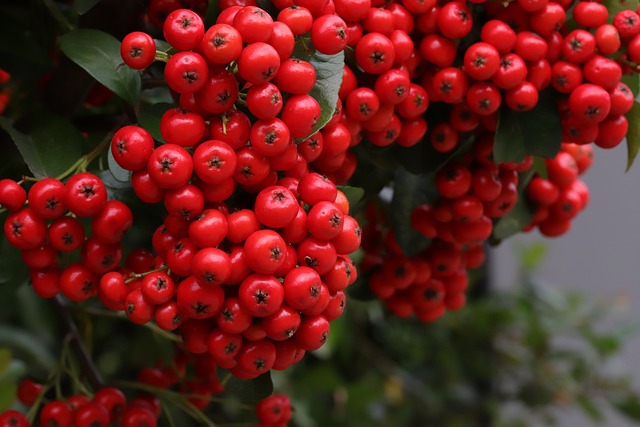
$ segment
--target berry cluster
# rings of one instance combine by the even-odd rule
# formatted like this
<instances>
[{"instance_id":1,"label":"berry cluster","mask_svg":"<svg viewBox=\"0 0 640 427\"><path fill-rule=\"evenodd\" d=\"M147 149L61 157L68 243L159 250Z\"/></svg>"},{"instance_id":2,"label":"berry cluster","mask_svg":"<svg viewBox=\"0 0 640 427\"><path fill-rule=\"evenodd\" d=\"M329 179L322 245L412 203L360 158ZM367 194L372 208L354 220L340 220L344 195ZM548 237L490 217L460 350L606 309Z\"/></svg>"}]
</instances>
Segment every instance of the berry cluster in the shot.
<instances>
[{"instance_id":1,"label":"berry cluster","mask_svg":"<svg viewBox=\"0 0 640 427\"><path fill-rule=\"evenodd\" d=\"M35 425L46 427L52 426L61 427L105 427L109 426L130 427L155 427L162 410L160 400L152 394L144 392L129 400L119 388L105 386L98 389L93 395L75 394L62 399L46 399L54 387L50 384L44 385L25 378L20 382L17 392L18 401L28 407L37 406L37 420ZM158 360L155 367L143 368L138 374L136 380L143 387L160 392L167 390L174 391L184 396L184 400L200 410L205 409L211 402L211 395L221 393L224 389L218 379L217 368L214 358L207 354L195 355L176 347L176 352L170 364ZM291 416L291 406L288 396L281 394L275 394L258 402L255 409L262 426L286 426ZM0 414L0 426L20 427L29 425L27 417L18 411L10 410Z\"/></svg>"},{"instance_id":2,"label":"berry cluster","mask_svg":"<svg viewBox=\"0 0 640 427\"><path fill-rule=\"evenodd\" d=\"M592 146L564 143L561 151L555 158L546 160L547 179L536 175L527 186L526 197L535 207L535 216L524 231L528 231L535 227L545 236L554 237L564 234L570 229L572 220L586 207L589 201L589 189L583 181L577 178L591 166L593 155Z\"/></svg>"},{"instance_id":3,"label":"berry cluster","mask_svg":"<svg viewBox=\"0 0 640 427\"><path fill-rule=\"evenodd\" d=\"M8 179L0 181L0 204L12 212L5 220L4 233L9 243L21 251L23 261L30 269L30 276L34 291L43 298L51 298L60 293L72 301L80 302L98 294L98 285L101 276L117 267L122 259L123 255L120 241L125 232L131 227L133 220L131 209L124 203L116 200L107 200L107 188L99 177L91 173L83 172L74 175L64 183L54 178L39 179L27 191L18 183ZM64 266L59 265L58 255L80 251L80 261ZM87 236L85 224L89 226L91 234Z\"/></svg>"},{"instance_id":4,"label":"berry cluster","mask_svg":"<svg viewBox=\"0 0 640 427\"><path fill-rule=\"evenodd\" d=\"M375 295L382 300L386 308L398 317L408 317L414 314L419 321L430 322L438 319L448 310L458 310L466 304L465 292L468 286L468 277L467 270L476 268L484 263L485 257L482 238L461 245L452 239L434 238L428 248L416 255L409 257L404 254L396 242L394 231L388 224L379 202L367 206L367 225L363 230L362 247L366 254L361 264L362 274L368 278L368 286ZM432 211L432 207L424 205L415 210L421 216ZM425 230L425 221L421 219L419 231ZM446 223L439 226L444 230Z\"/></svg>"},{"instance_id":5,"label":"berry cluster","mask_svg":"<svg viewBox=\"0 0 640 427\"><path fill-rule=\"evenodd\" d=\"M50 400L43 404L39 409L37 421L33 426L48 427L52 426L61 427L107 427L111 425L116 425L122 427L155 427L161 410L160 401L150 395L140 395L128 401L125 395L120 389L113 387L102 387L92 396L81 394L74 394L63 400ZM19 384L17 393L18 399L21 403L28 407L39 403L40 395L46 391L43 385L26 379ZM27 417L17 410L10 410L0 414L0 426L25 427L30 426Z\"/></svg>"},{"instance_id":6,"label":"berry cluster","mask_svg":"<svg viewBox=\"0 0 640 427\"><path fill-rule=\"evenodd\" d=\"M316 84L316 71L309 62L293 57L295 37L289 25L272 19L264 10L254 6L226 8L207 31L199 15L188 9L173 10L163 24L164 36L177 52L167 57L164 75L168 85L176 94L180 107L167 111L160 120L160 130L166 143L157 147L149 133L139 126L124 126L113 137L111 151L119 165L130 172L133 191L146 203L163 202L168 215L153 237L153 248L165 267L172 273L154 271L143 279L140 289L129 293L124 302L127 313L134 322L145 323L155 316L156 324L166 329L180 328L186 347L194 353L209 352L221 366L244 378L253 378L273 368L282 369L300 360L305 351L319 349L329 334L329 322L340 316L345 305L344 288L355 281L356 271L348 256L360 245L360 229L356 220L349 215L348 201L331 180L310 170L329 171L321 166L324 159L342 155L339 167L343 167L350 141L349 132L330 123L319 132L313 132L323 113L317 100L308 94ZM158 56L152 38L137 31L123 38L121 53L126 64L137 69L147 68ZM355 164L349 170L334 181L345 181L354 170ZM110 279L122 284L125 278L114 273Z\"/></svg>"}]
</instances>

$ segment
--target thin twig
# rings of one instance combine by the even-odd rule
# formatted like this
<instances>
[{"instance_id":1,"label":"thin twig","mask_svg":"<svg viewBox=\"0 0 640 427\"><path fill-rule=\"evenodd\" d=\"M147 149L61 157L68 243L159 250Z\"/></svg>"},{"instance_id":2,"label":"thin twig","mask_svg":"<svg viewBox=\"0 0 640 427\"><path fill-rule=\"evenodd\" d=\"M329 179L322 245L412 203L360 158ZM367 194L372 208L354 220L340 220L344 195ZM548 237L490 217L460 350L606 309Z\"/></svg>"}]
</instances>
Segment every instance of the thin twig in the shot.
<instances>
[{"instance_id":1,"label":"thin twig","mask_svg":"<svg viewBox=\"0 0 640 427\"><path fill-rule=\"evenodd\" d=\"M77 326L72 317L70 308L59 295L51 299L56 313L70 337L70 341L71 349L77 357L82 372L87 379L94 391L103 387L104 383L100 374L84 344Z\"/></svg>"}]
</instances>

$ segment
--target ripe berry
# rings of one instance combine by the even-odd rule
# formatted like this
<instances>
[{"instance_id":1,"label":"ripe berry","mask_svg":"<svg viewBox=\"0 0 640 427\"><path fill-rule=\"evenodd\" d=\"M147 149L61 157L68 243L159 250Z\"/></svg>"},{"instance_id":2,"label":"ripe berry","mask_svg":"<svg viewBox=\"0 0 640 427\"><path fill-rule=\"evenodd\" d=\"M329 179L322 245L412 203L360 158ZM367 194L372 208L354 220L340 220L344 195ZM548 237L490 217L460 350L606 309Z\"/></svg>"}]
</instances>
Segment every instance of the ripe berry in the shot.
<instances>
[{"instance_id":1,"label":"ripe berry","mask_svg":"<svg viewBox=\"0 0 640 427\"><path fill-rule=\"evenodd\" d=\"M247 46L242 52L238 60L238 72L241 77L248 82L254 84L259 84L267 82L273 79L277 73L279 69L281 61L277 51L271 45L261 42L257 42Z\"/></svg>"},{"instance_id":2,"label":"ripe berry","mask_svg":"<svg viewBox=\"0 0 640 427\"><path fill-rule=\"evenodd\" d=\"M111 142L111 152L118 165L127 170L134 171L139 170L145 167L152 152L154 147L154 142L152 136L144 128L137 126L124 126L117 131L114 135Z\"/></svg>"},{"instance_id":3,"label":"ripe berry","mask_svg":"<svg viewBox=\"0 0 640 427\"><path fill-rule=\"evenodd\" d=\"M120 46L120 53L123 60L129 67L140 70L146 68L152 64L155 60L156 48L155 43L152 37L146 33L142 32L132 32L125 36Z\"/></svg>"},{"instance_id":4,"label":"ripe berry","mask_svg":"<svg viewBox=\"0 0 640 427\"><path fill-rule=\"evenodd\" d=\"M197 53L189 51L183 51L172 55L165 66L164 73L165 80L171 89L179 93L192 93L201 89L206 85L209 73L207 63L203 57Z\"/></svg>"},{"instance_id":5,"label":"ripe berry","mask_svg":"<svg viewBox=\"0 0 640 427\"><path fill-rule=\"evenodd\" d=\"M242 51L242 45L243 41L239 31L231 25L223 24L218 23L210 27L204 35L200 44L200 50L209 63L220 65L225 65L239 58Z\"/></svg>"},{"instance_id":6,"label":"ripe berry","mask_svg":"<svg viewBox=\"0 0 640 427\"><path fill-rule=\"evenodd\" d=\"M65 184L65 197L64 202L68 210L80 217L88 217L96 215L102 208L106 202L107 198L107 193L105 185L99 177L87 172L82 172L72 176Z\"/></svg>"},{"instance_id":7,"label":"ripe berry","mask_svg":"<svg viewBox=\"0 0 640 427\"><path fill-rule=\"evenodd\" d=\"M369 33L362 38L356 47L355 52L356 61L361 68L366 72L372 74L380 74L388 70L392 67L395 60L395 50L392 41L381 33Z\"/></svg>"},{"instance_id":8,"label":"ripe berry","mask_svg":"<svg viewBox=\"0 0 640 427\"><path fill-rule=\"evenodd\" d=\"M160 188L171 189L179 188L186 184L191 177L193 169L193 160L190 154L181 146L174 144L166 144L157 148L151 155L148 162L148 170L150 177Z\"/></svg>"},{"instance_id":9,"label":"ripe berry","mask_svg":"<svg viewBox=\"0 0 640 427\"><path fill-rule=\"evenodd\" d=\"M251 234L246 240L243 247L247 264L254 271L261 274L272 274L281 267L285 260L286 249L286 245L283 239L277 232L270 230L260 230Z\"/></svg>"},{"instance_id":10,"label":"ripe berry","mask_svg":"<svg viewBox=\"0 0 640 427\"><path fill-rule=\"evenodd\" d=\"M283 287L275 277L269 275L257 274L252 274L243 280L238 290L238 298L241 308L253 317L265 317L276 313L280 308L284 300L284 292Z\"/></svg>"},{"instance_id":11,"label":"ripe berry","mask_svg":"<svg viewBox=\"0 0 640 427\"><path fill-rule=\"evenodd\" d=\"M224 299L224 291L219 285L211 284L202 284L195 276L190 276L180 282L177 287L176 298L179 307L184 314L193 319L204 319L214 317L222 306Z\"/></svg>"},{"instance_id":12,"label":"ripe berry","mask_svg":"<svg viewBox=\"0 0 640 427\"><path fill-rule=\"evenodd\" d=\"M314 21L311 28L311 40L315 48L320 52L327 55L333 55L343 50L346 46L348 41L346 24L343 19L336 15L323 15Z\"/></svg>"},{"instance_id":13,"label":"ripe berry","mask_svg":"<svg viewBox=\"0 0 640 427\"><path fill-rule=\"evenodd\" d=\"M195 49L201 42L204 35L204 23L198 14L193 11L186 9L179 9L170 13L165 20L163 26L163 33L166 40L173 48L184 51Z\"/></svg>"},{"instance_id":14,"label":"ripe berry","mask_svg":"<svg viewBox=\"0 0 640 427\"><path fill-rule=\"evenodd\" d=\"M24 250L35 249L41 246L44 242L47 236L47 226L45 222L33 212L32 208L24 208L19 211L11 213L6 219L4 225L4 230L5 236L10 244L18 249Z\"/></svg>"},{"instance_id":15,"label":"ripe berry","mask_svg":"<svg viewBox=\"0 0 640 427\"><path fill-rule=\"evenodd\" d=\"M28 193L28 201L30 207L36 215L43 219L54 219L60 217L65 213L66 209L64 202L65 190L65 186L59 180L52 178L45 178L33 184Z\"/></svg>"},{"instance_id":16,"label":"ripe berry","mask_svg":"<svg viewBox=\"0 0 640 427\"><path fill-rule=\"evenodd\" d=\"M0 205L11 211L15 211L22 208L27 199L27 194L23 187L13 180L7 179L2 179L0 182Z\"/></svg>"}]
</instances>

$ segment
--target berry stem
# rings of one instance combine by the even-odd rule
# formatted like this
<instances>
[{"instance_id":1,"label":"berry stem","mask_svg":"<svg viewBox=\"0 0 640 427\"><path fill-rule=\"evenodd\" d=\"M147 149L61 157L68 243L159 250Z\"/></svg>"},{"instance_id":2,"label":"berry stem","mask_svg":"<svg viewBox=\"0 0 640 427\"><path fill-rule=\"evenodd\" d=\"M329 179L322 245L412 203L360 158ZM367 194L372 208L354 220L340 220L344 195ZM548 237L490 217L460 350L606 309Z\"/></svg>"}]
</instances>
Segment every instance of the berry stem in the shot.
<instances>
[{"instance_id":1,"label":"berry stem","mask_svg":"<svg viewBox=\"0 0 640 427\"><path fill-rule=\"evenodd\" d=\"M170 55L166 52L156 50L155 59L157 61L159 61L167 63L171 55Z\"/></svg>"},{"instance_id":2,"label":"berry stem","mask_svg":"<svg viewBox=\"0 0 640 427\"><path fill-rule=\"evenodd\" d=\"M99 309L99 308L88 307L83 309L84 312L95 316L112 318L127 321L129 321L128 317L123 313L106 310ZM180 343L182 342L181 338L177 335L163 329L159 327L154 323L147 323L142 325L158 335L159 335L169 340L175 342Z\"/></svg>"},{"instance_id":3,"label":"berry stem","mask_svg":"<svg viewBox=\"0 0 640 427\"><path fill-rule=\"evenodd\" d=\"M169 270L168 266L164 266L157 269L152 270L142 273L130 273L129 278L128 277L125 281L125 285L135 280L143 278L148 275L157 272L164 271L168 271Z\"/></svg>"},{"instance_id":4,"label":"berry stem","mask_svg":"<svg viewBox=\"0 0 640 427\"><path fill-rule=\"evenodd\" d=\"M85 376L94 390L97 390L104 386L104 382L89 353L85 346L77 326L72 317L70 308L64 301L61 296L58 295L51 299L56 314L61 321L69 336L71 349L77 357L82 372Z\"/></svg>"}]
</instances>

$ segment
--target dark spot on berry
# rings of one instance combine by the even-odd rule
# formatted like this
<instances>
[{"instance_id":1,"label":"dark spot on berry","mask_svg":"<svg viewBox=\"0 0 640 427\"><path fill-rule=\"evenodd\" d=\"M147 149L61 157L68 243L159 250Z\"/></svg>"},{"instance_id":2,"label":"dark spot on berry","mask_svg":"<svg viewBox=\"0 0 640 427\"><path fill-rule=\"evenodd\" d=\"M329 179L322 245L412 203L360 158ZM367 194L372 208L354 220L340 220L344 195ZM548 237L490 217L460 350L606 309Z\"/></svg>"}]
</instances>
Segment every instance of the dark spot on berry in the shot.
<instances>
[{"instance_id":1,"label":"dark spot on berry","mask_svg":"<svg viewBox=\"0 0 640 427\"><path fill-rule=\"evenodd\" d=\"M139 47L132 47L129 52L129 56L133 58L137 58L142 56L143 52L143 49Z\"/></svg>"},{"instance_id":2,"label":"dark spot on berry","mask_svg":"<svg viewBox=\"0 0 640 427\"><path fill-rule=\"evenodd\" d=\"M22 231L23 225L23 224L17 221L14 221L11 225L12 234L15 236L20 236Z\"/></svg>"},{"instance_id":3,"label":"dark spot on berry","mask_svg":"<svg viewBox=\"0 0 640 427\"><path fill-rule=\"evenodd\" d=\"M94 283L91 281L85 281L83 284L82 291L83 293L88 294L92 293L92 292L94 289Z\"/></svg>"},{"instance_id":4,"label":"dark spot on berry","mask_svg":"<svg viewBox=\"0 0 640 427\"><path fill-rule=\"evenodd\" d=\"M192 306L192 310L197 314L201 314L206 313L209 309L209 305L203 304L201 302L197 302L193 305Z\"/></svg>"},{"instance_id":5,"label":"dark spot on berry","mask_svg":"<svg viewBox=\"0 0 640 427\"><path fill-rule=\"evenodd\" d=\"M440 294L437 290L430 288L426 290L425 290L423 294L426 300L437 300Z\"/></svg>"},{"instance_id":6,"label":"dark spot on berry","mask_svg":"<svg viewBox=\"0 0 640 427\"><path fill-rule=\"evenodd\" d=\"M385 61L385 57L384 53L377 51L373 52L372 52L370 56L371 61L375 64L382 63Z\"/></svg>"},{"instance_id":7,"label":"dark spot on berry","mask_svg":"<svg viewBox=\"0 0 640 427\"><path fill-rule=\"evenodd\" d=\"M224 36L220 35L217 35L213 37L212 43L214 47L218 47L222 46L226 43L226 39Z\"/></svg>"},{"instance_id":8,"label":"dark spot on berry","mask_svg":"<svg viewBox=\"0 0 640 427\"><path fill-rule=\"evenodd\" d=\"M269 295L263 290L261 289L254 293L254 297L257 304L267 304Z\"/></svg>"},{"instance_id":9,"label":"dark spot on berry","mask_svg":"<svg viewBox=\"0 0 640 427\"><path fill-rule=\"evenodd\" d=\"M197 81L198 79L198 73L193 71L187 71L183 73L182 77L187 83L191 84Z\"/></svg>"},{"instance_id":10,"label":"dark spot on berry","mask_svg":"<svg viewBox=\"0 0 640 427\"><path fill-rule=\"evenodd\" d=\"M234 353L237 347L235 343L231 342L226 345L224 350L226 354L229 354Z\"/></svg>"}]
</instances>

